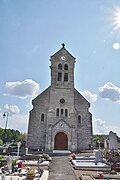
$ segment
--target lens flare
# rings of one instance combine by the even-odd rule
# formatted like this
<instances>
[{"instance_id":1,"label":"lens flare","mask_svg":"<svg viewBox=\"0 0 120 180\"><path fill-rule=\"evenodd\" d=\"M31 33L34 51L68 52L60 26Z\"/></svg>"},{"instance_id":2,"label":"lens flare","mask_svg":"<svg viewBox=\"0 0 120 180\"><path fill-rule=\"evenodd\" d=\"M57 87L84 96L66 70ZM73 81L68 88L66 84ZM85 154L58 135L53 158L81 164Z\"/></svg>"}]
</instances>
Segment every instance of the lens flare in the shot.
<instances>
[{"instance_id":1,"label":"lens flare","mask_svg":"<svg viewBox=\"0 0 120 180\"><path fill-rule=\"evenodd\" d=\"M119 27L120 29L120 8L116 8L114 14L114 21L115 25L114 28L116 31Z\"/></svg>"},{"instance_id":2,"label":"lens flare","mask_svg":"<svg viewBox=\"0 0 120 180\"><path fill-rule=\"evenodd\" d=\"M112 48L115 50L119 50L120 48L120 44L116 42L117 43L113 43Z\"/></svg>"}]
</instances>

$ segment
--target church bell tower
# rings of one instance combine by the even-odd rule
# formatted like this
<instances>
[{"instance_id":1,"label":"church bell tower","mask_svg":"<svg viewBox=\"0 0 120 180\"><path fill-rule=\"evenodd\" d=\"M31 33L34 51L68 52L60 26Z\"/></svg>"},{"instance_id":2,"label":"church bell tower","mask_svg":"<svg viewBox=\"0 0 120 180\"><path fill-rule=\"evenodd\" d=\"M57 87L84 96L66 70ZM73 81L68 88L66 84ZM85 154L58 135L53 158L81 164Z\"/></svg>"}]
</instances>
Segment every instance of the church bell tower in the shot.
<instances>
[{"instance_id":1,"label":"church bell tower","mask_svg":"<svg viewBox=\"0 0 120 180\"><path fill-rule=\"evenodd\" d=\"M52 55L50 60L51 62L51 67L50 65L51 71L51 84L52 88L65 88L69 89L74 88L74 70L75 58L65 49L65 45L63 42L62 47L57 53L56 52L53 56Z\"/></svg>"}]
</instances>

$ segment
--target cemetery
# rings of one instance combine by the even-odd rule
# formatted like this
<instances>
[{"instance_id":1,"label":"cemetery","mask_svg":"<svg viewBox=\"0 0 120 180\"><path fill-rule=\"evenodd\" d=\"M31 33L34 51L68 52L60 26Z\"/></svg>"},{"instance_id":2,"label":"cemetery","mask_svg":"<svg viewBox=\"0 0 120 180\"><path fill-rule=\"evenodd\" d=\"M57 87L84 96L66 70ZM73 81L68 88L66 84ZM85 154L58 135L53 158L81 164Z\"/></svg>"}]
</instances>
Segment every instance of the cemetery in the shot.
<instances>
[{"instance_id":1,"label":"cemetery","mask_svg":"<svg viewBox=\"0 0 120 180\"><path fill-rule=\"evenodd\" d=\"M34 155L34 159L35 157L37 158L33 160L33 159L32 155L29 156L29 160L28 157L26 161L24 158L26 157L23 158L19 156L1 156L1 161L4 160L4 164L1 163L1 164L0 173L0 178L2 179L13 180L17 179L16 180L20 179L22 180L26 179L29 180L36 179L43 180L47 180L49 176L49 166L51 159L50 157L48 161L48 159L49 155L43 154L35 156ZM47 157L47 160L44 158Z\"/></svg>"},{"instance_id":2,"label":"cemetery","mask_svg":"<svg viewBox=\"0 0 120 180\"><path fill-rule=\"evenodd\" d=\"M65 179L65 173L61 172L63 167L64 171L70 171L66 169L66 163L76 176L76 178L77 179L81 180L104 179L120 179L120 153L118 147L117 138L116 134L111 131L109 133L109 138L104 140L104 148L101 148L99 143L99 147L100 148L91 150L80 152L71 153L70 151L54 151L53 154L46 154L42 152L35 154L29 154L26 149L26 154L21 156L17 152L17 156L13 156L3 155L0 156L0 179L13 180L26 180L33 180L31 179L38 180L52 180L51 175L55 173L56 178L64 177ZM54 164L53 169L51 168L52 164ZM61 164L58 163L63 163L61 167ZM54 171L55 168L55 172Z\"/></svg>"},{"instance_id":3,"label":"cemetery","mask_svg":"<svg viewBox=\"0 0 120 180\"><path fill-rule=\"evenodd\" d=\"M109 137L108 141L107 138L104 143L104 149L101 149L100 145L98 150L93 150L93 152L92 154L86 153L81 153L85 155L84 156L79 154L70 158L72 159L70 160L76 174L78 173L81 180L94 179L120 179L120 153L118 148L117 137L115 132L114 134L111 130L109 133Z\"/></svg>"}]
</instances>

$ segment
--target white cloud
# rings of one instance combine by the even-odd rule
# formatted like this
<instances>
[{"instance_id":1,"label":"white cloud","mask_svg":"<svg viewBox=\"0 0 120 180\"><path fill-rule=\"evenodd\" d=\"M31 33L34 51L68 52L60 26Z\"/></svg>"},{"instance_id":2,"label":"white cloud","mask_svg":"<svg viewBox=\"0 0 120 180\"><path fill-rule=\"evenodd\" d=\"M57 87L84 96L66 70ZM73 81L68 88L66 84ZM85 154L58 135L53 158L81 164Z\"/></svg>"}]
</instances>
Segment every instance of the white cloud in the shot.
<instances>
[{"instance_id":1,"label":"white cloud","mask_svg":"<svg viewBox=\"0 0 120 180\"><path fill-rule=\"evenodd\" d=\"M108 134L109 133L109 129L105 122L106 121L104 121L100 119L94 119L93 122L93 133L96 134Z\"/></svg>"},{"instance_id":2,"label":"white cloud","mask_svg":"<svg viewBox=\"0 0 120 180\"><path fill-rule=\"evenodd\" d=\"M119 126L115 126L110 124L108 124L104 121L102 119L96 118L97 119L93 119L93 134L109 134L110 130L111 131L115 132L119 137L120 135L120 130Z\"/></svg>"},{"instance_id":3,"label":"white cloud","mask_svg":"<svg viewBox=\"0 0 120 180\"><path fill-rule=\"evenodd\" d=\"M6 82L6 85L5 86L7 90L7 93L3 95L10 95L21 98L26 99L24 98L36 96L39 90L39 84L34 81L31 79L26 79L26 80L19 82L21 81L13 82Z\"/></svg>"},{"instance_id":4,"label":"white cloud","mask_svg":"<svg viewBox=\"0 0 120 180\"><path fill-rule=\"evenodd\" d=\"M118 42L114 43L113 42L112 48L115 50L119 50L120 48L120 43L116 43Z\"/></svg>"},{"instance_id":5,"label":"white cloud","mask_svg":"<svg viewBox=\"0 0 120 180\"><path fill-rule=\"evenodd\" d=\"M119 104L120 100L120 88L116 86L110 82L107 83L103 86L99 88L99 96L106 99L109 99L114 102L118 102Z\"/></svg>"},{"instance_id":6,"label":"white cloud","mask_svg":"<svg viewBox=\"0 0 120 180\"><path fill-rule=\"evenodd\" d=\"M93 94L87 90L84 91L80 93L90 102L93 102L97 100L97 95L95 94Z\"/></svg>"},{"instance_id":7,"label":"white cloud","mask_svg":"<svg viewBox=\"0 0 120 180\"><path fill-rule=\"evenodd\" d=\"M28 115L16 114L12 115L14 116L8 116L8 117L7 129L11 129L20 130L18 131L25 133L23 132L27 133L28 121ZM1 124L1 128L4 128L5 126L5 118L4 120L3 115L4 114L0 113Z\"/></svg>"},{"instance_id":8,"label":"white cloud","mask_svg":"<svg viewBox=\"0 0 120 180\"><path fill-rule=\"evenodd\" d=\"M26 105L26 108L30 111L32 109L33 109L32 101L33 99L32 97Z\"/></svg>"},{"instance_id":9,"label":"white cloud","mask_svg":"<svg viewBox=\"0 0 120 180\"><path fill-rule=\"evenodd\" d=\"M4 108L10 115L16 114L20 112L20 110L17 105L10 105L6 104L5 103Z\"/></svg>"}]
</instances>

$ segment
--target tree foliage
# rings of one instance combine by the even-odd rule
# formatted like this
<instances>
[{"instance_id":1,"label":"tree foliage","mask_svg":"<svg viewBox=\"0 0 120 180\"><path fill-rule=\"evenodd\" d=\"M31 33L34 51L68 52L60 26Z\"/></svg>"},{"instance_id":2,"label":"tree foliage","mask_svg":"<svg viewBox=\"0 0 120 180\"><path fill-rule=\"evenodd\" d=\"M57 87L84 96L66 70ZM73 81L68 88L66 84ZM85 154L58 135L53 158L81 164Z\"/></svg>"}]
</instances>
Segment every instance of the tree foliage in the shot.
<instances>
[{"instance_id":1,"label":"tree foliage","mask_svg":"<svg viewBox=\"0 0 120 180\"><path fill-rule=\"evenodd\" d=\"M17 142L21 141L26 140L26 134L25 133L23 134L21 133L17 130L12 129L8 129L5 131L4 129L0 128L0 145L2 145L4 141L7 142Z\"/></svg>"},{"instance_id":2,"label":"tree foliage","mask_svg":"<svg viewBox=\"0 0 120 180\"><path fill-rule=\"evenodd\" d=\"M98 141L98 140L102 143L104 143L104 140L108 138L108 135L93 135L93 143L97 143Z\"/></svg>"}]
</instances>

